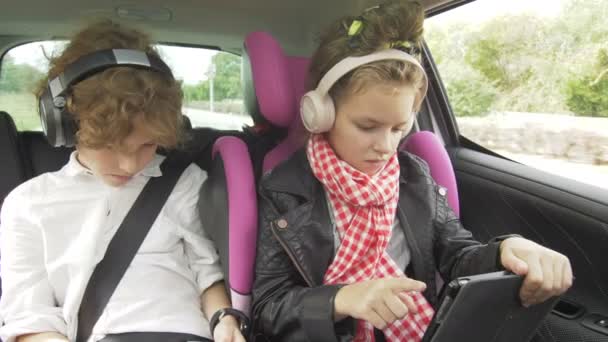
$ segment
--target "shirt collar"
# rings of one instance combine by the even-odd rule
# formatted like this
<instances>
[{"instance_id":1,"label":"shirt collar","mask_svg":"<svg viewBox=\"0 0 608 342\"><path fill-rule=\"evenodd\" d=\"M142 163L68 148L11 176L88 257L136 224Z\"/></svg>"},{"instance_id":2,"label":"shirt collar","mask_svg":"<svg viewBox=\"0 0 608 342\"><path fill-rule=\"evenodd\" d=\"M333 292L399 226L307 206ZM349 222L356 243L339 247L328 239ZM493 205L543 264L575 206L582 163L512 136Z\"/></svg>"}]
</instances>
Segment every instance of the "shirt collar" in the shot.
<instances>
[{"instance_id":1,"label":"shirt collar","mask_svg":"<svg viewBox=\"0 0 608 342\"><path fill-rule=\"evenodd\" d=\"M65 167L65 171L68 176L87 175L93 175L93 173L79 162L77 158L77 151L73 151L70 155L69 161ZM136 176L142 175L148 177L157 177L162 176L160 166L166 157L161 155L156 154L155 156L142 171L139 172Z\"/></svg>"},{"instance_id":2,"label":"shirt collar","mask_svg":"<svg viewBox=\"0 0 608 342\"><path fill-rule=\"evenodd\" d=\"M147 166L140 172L140 174L149 177L157 177L162 176L162 172L160 166L166 157L161 155L156 154L153 160L149 162Z\"/></svg>"}]
</instances>

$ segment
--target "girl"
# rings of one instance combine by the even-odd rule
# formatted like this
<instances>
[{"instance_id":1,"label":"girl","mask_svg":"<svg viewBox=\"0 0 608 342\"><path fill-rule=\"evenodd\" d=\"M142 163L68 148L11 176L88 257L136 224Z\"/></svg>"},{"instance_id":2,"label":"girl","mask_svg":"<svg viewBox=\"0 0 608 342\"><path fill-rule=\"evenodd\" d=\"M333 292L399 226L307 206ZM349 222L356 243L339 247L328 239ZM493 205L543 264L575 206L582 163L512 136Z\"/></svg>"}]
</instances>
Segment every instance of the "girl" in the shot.
<instances>
[{"instance_id":1,"label":"girl","mask_svg":"<svg viewBox=\"0 0 608 342\"><path fill-rule=\"evenodd\" d=\"M260 186L260 230L253 297L253 316L258 334L280 341L420 341L437 306L436 270L446 280L461 276L507 269L526 277L521 290L521 299L525 305L537 303L564 292L571 285L572 277L569 261L562 255L517 236L502 236L484 244L475 241L448 206L444 190L435 185L425 162L410 154L397 151L400 141L411 129L427 89L426 73L415 57L421 44L423 27L423 8L417 1L391 0L368 10L358 17L348 17L337 20L322 37L320 45L312 58L309 77L311 91L302 98L302 118L306 127L313 133L305 147L264 177Z\"/></svg>"}]
</instances>

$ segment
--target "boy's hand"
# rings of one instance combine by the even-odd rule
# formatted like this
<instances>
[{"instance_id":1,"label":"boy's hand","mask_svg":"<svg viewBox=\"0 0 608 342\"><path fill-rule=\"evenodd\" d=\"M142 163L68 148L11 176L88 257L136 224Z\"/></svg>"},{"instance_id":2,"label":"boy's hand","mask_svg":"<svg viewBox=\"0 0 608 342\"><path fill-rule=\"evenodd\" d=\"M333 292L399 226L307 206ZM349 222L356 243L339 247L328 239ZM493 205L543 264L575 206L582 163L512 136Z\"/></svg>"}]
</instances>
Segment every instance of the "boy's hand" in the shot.
<instances>
[{"instance_id":1,"label":"boy's hand","mask_svg":"<svg viewBox=\"0 0 608 342\"><path fill-rule=\"evenodd\" d=\"M245 342L245 339L242 335L237 321L233 316L229 316L229 315L222 318L216 326L212 334L215 342Z\"/></svg>"}]
</instances>

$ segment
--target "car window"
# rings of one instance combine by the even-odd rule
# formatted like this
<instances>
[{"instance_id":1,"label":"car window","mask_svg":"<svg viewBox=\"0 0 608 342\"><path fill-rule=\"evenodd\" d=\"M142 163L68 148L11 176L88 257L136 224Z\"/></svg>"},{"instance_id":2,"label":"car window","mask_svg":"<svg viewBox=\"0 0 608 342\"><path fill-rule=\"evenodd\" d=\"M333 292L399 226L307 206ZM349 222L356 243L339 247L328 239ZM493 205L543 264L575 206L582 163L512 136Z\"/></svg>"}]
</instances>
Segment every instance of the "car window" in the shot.
<instances>
[{"instance_id":1,"label":"car window","mask_svg":"<svg viewBox=\"0 0 608 342\"><path fill-rule=\"evenodd\" d=\"M226 130L239 130L252 123L251 117L245 114L241 81L241 57L230 53L201 48L164 45L157 45L158 51L173 71L176 78L181 80L184 94L183 113L189 117L193 127L209 127ZM60 53L65 46L66 41L45 41L28 43L12 48L3 56L0 66L0 109L8 112L13 118L19 130L41 130L33 89L48 69L48 57Z\"/></svg>"},{"instance_id":2,"label":"car window","mask_svg":"<svg viewBox=\"0 0 608 342\"><path fill-rule=\"evenodd\" d=\"M608 1L600 0L479 0L448 12L429 18L425 25L425 37L446 89L461 135L502 155L530 166L608 189L608 39L608 25L604 22L608 14Z\"/></svg>"}]
</instances>

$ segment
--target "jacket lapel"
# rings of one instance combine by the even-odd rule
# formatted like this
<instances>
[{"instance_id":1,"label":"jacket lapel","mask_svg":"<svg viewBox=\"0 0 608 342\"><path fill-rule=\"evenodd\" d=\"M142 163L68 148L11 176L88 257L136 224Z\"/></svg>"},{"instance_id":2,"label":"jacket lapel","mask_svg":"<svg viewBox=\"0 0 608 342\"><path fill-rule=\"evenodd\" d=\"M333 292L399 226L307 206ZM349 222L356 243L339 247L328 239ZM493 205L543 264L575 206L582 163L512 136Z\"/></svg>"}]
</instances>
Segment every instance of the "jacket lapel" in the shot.
<instances>
[{"instance_id":1,"label":"jacket lapel","mask_svg":"<svg viewBox=\"0 0 608 342\"><path fill-rule=\"evenodd\" d=\"M302 204L287 212L276 220L273 229L294 262L304 278L312 286L319 286L323 284L323 277L333 257L334 251L334 241L333 232L330 225L329 211L322 186L314 176L308 162L305 152L302 148L290 159L285 163L279 165L271 172L276 173L272 183L268 184L267 189L273 192L285 193L297 196L302 199ZM279 224L280 219L285 221Z\"/></svg>"}]
</instances>

